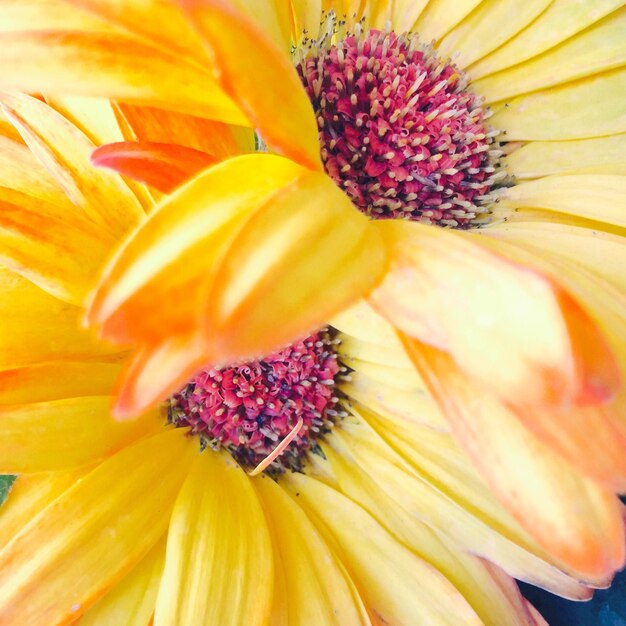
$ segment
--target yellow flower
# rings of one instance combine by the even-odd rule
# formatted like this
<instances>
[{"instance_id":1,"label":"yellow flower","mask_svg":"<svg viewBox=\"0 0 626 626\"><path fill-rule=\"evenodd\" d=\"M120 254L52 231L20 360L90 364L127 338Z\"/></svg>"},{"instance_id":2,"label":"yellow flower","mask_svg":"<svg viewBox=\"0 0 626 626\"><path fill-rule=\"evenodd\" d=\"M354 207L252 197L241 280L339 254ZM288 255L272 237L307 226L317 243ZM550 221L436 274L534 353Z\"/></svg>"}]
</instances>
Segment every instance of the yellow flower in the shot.
<instances>
[{"instance_id":1,"label":"yellow flower","mask_svg":"<svg viewBox=\"0 0 626 626\"><path fill-rule=\"evenodd\" d=\"M534 620L505 573L463 552L484 556L509 573L571 597L588 597L588 588L605 584L624 561L624 528L616 491L623 491L626 472L619 378L624 369L622 245L624 115L623 10L620 2L498 2L366 2L341 5L346 25L326 14L319 39L310 42L323 16L315 3L181 2L182 12L173 3L78 1L7 6L0 85L46 95L53 108L26 96L2 96L3 108L39 163L4 125L6 178L2 219L3 303L3 472L24 473L0 520L6 546L0 555L0 623L67 623L111 589L80 623L97 623L137 606L136 623L147 623L156 602L155 624L242 623L305 623L314 614L331 623L440 623L529 624ZM264 355L330 321L339 334L338 359L351 373L333 381L339 396L325 416L336 427L314 442L291 413L279 433L296 441L274 464L279 467L294 453L306 472L250 480L227 456L202 453L175 428L164 433L152 405L170 396L171 421L202 433L184 393L207 392L198 381L180 390L202 366ZM127 357L74 326L104 257L141 220L110 264L89 306L88 318L106 337L138 349L119 393L118 415L148 411L132 422L111 423L106 410L114 377ZM95 160L167 192L214 161L142 220L157 194L86 164L94 144L112 144L95 152ZM456 53L474 91L485 96L495 112L489 123L502 132L504 159L461 72L438 58ZM411 82L369 60L391 47L396 70L410 56ZM218 408L211 414L209 445L221 444L243 462L246 458L216 425ZM389 18L394 33L413 31L437 42L434 51L380 29ZM273 154L250 154L251 134L238 126L254 127ZM364 76L355 103L346 88L356 68ZM77 100L65 95L105 96L127 104ZM165 561L161 543L173 507ZM345 137L332 125L341 112Z\"/></svg>"}]
</instances>

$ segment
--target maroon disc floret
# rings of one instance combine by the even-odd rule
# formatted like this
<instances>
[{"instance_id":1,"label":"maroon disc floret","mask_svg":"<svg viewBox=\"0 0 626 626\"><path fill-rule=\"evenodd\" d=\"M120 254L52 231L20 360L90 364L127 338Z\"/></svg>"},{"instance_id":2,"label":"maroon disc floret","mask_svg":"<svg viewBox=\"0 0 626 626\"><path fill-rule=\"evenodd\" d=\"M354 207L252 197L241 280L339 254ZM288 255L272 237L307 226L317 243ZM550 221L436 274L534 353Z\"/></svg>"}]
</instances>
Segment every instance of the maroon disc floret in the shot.
<instances>
[{"instance_id":1,"label":"maroon disc floret","mask_svg":"<svg viewBox=\"0 0 626 626\"><path fill-rule=\"evenodd\" d=\"M183 390L169 399L169 420L182 427L190 427L191 434L200 436L204 446L215 448L224 447L245 467L254 467L270 455L276 447L296 426L301 418L302 425L295 439L273 465L273 471L280 471L285 468L300 469L302 453L314 446L314 439L328 430L338 414L335 382L341 370L334 347L336 340L326 331L321 331L263 359L232 367L206 369L197 374Z\"/></svg>"},{"instance_id":2,"label":"maroon disc floret","mask_svg":"<svg viewBox=\"0 0 626 626\"><path fill-rule=\"evenodd\" d=\"M319 40L306 40L297 69L315 110L318 125L322 159L327 172L360 210L376 218L406 218L446 226L463 228L480 219L491 199L490 192L504 174L496 171L501 152L493 144L497 132L485 127L485 113L476 95L467 89L467 79L461 70L440 58L427 46L422 45L416 35L373 30L362 33L359 24L356 31L340 39L329 32L321 35Z\"/></svg>"}]
</instances>

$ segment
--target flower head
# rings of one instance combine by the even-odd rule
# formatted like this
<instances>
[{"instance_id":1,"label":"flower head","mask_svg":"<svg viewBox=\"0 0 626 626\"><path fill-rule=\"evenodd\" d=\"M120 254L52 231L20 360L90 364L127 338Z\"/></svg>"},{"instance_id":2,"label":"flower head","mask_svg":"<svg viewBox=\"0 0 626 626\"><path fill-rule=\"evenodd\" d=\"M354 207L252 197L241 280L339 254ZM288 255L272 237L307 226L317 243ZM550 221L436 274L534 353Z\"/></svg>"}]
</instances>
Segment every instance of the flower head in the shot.
<instances>
[{"instance_id":1,"label":"flower head","mask_svg":"<svg viewBox=\"0 0 626 626\"><path fill-rule=\"evenodd\" d=\"M369 3L341 20L307 2L260 4L206 0L106 3L74 0L41 5L34 28L29 11L9 6L0 79L5 88L46 95L2 94L1 157L10 165L2 182L0 304L5 331L0 337L0 471L22 474L0 519L0 624L97 623L121 611L138 624L164 624L304 622L313 614L330 623L407 622L532 625L541 619L520 597L509 575L534 582L568 597L585 598L624 564L624 525L617 493L625 489L623 406L623 277L603 260L622 266L624 169L618 157L624 145L622 3L530 2L510 13L509 3ZM106 342L78 326L86 305L88 321ZM111 421L108 402L115 395L117 416L134 420ZM91 166L89 158L125 176Z\"/></svg>"}]
</instances>

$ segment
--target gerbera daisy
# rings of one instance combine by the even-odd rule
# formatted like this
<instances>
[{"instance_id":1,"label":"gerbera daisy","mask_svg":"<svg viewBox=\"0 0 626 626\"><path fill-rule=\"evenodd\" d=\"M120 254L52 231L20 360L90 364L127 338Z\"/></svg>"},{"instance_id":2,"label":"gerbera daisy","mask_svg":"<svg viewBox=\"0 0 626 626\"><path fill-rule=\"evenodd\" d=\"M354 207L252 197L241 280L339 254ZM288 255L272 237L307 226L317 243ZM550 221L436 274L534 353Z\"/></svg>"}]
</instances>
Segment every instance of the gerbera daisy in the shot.
<instances>
[{"instance_id":1,"label":"gerbera daisy","mask_svg":"<svg viewBox=\"0 0 626 626\"><path fill-rule=\"evenodd\" d=\"M262 143L283 156L259 154L228 160L200 175L162 203L117 256L91 306L90 319L102 325L105 337L145 346L128 375L117 412L131 414L169 395L172 422L206 430L203 442L228 448L242 462L253 454L234 450L229 430L219 424L210 389L222 382L224 368L196 372L201 365L266 354L321 324L362 295L396 326L392 330L364 304L332 321L342 334L342 366L354 370L341 385L352 417L344 417L322 443L311 441L313 424L291 413L287 430L275 429L276 442L296 437L277 465L321 445L332 467L309 454L309 470L362 505L406 545L421 546L414 531L403 535L406 512L416 513L472 551L500 562L491 539L460 539L470 525L451 521L436 502L426 508L416 481L405 482L408 467L484 515L492 509L466 482L481 484L445 430L437 409L415 406L417 392L427 393L393 333L397 331L451 425L490 485L533 539L516 542L590 584L601 584L623 562L623 533L618 502L604 490L623 491L623 428L616 415L618 401L607 404L618 378L608 345L623 339L622 276L598 266L598 250L619 260L622 248L615 224L622 177L606 175L539 178L546 173L616 170L606 155L623 141L621 94L621 3L591 3L568 13L566 3L534 2L501 23L509 3L397 3L391 12L377 2L344 21L326 15L319 36L300 34L317 32L321 14L311 3L294 3L293 14L260 6L252 21L243 3L188 3L189 24L172 4L73 2L96 13L67 12L73 33L54 30L60 13L42 13L42 31L6 35L8 62L0 70L6 84L28 90L106 95L257 127ZM211 159L171 146L124 145L101 152L97 157L142 180L162 179L163 164L175 160L182 174L162 184L170 188ZM10 114L31 146L38 144L16 103L7 102ZM603 93L602 107L560 112L589 93ZM93 217L115 236L129 226L96 208ZM477 99L481 85L496 104L491 131ZM601 189L608 207L601 214L582 200ZM502 92L514 70L533 79L512 81L523 96ZM206 396L206 421L195 419L193 395ZM329 516L317 495L303 500L315 516ZM408 32L438 40L435 49L424 47ZM467 75L441 57L456 51ZM541 179L513 186L506 173ZM358 214L355 205L371 217L406 217L401 221L372 221ZM21 267L31 280L47 281L39 270ZM58 166L58 151L43 150L49 166ZM500 512L490 519L499 530L510 528ZM600 445L590 445L586 434L591 423ZM325 519L323 526L339 533L346 527ZM499 148L495 130L507 131L506 144ZM279 479L285 486L301 479L288 473ZM582 256L572 249L580 239L588 248ZM293 67L283 50L294 42ZM132 55L144 55L145 65L131 65ZM456 233L433 228L434 224L471 232ZM591 62L581 61L581 51L593 50ZM264 372L282 351L262 361ZM534 233L548 233L539 250ZM328 178L321 173L318 141ZM361 351L347 351L351 340ZM177 144L175 127L168 142Z\"/></svg>"}]
</instances>

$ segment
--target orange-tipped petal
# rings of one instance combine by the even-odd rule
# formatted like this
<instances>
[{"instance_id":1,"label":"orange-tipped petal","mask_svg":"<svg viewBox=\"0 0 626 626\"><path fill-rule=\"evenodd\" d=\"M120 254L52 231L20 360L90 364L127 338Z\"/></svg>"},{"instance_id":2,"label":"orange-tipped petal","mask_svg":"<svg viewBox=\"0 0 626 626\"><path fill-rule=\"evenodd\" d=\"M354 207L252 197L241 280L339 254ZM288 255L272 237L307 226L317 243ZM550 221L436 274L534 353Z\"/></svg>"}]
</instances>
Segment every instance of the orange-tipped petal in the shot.
<instances>
[{"instance_id":1,"label":"orange-tipped petal","mask_svg":"<svg viewBox=\"0 0 626 626\"><path fill-rule=\"evenodd\" d=\"M25 92L106 97L132 103L144 103L235 124L248 124L247 119L229 97L219 88L209 72L185 61L173 53L159 49L122 34L105 32L82 32L59 30L38 32L29 30L2 35L2 64L0 68L0 88Z\"/></svg>"},{"instance_id":2,"label":"orange-tipped petal","mask_svg":"<svg viewBox=\"0 0 626 626\"><path fill-rule=\"evenodd\" d=\"M507 402L521 406L549 406L560 408L606 401L619 386L619 377L613 356L599 330L574 299L551 279L538 272L490 251L479 239L415 223L386 221L373 224L385 235L390 246L391 269L383 282L370 296L371 303L404 333L451 354L464 373L477 383L492 389Z\"/></svg>"},{"instance_id":3,"label":"orange-tipped petal","mask_svg":"<svg viewBox=\"0 0 626 626\"><path fill-rule=\"evenodd\" d=\"M223 90L241 107L264 140L275 152L291 158L306 167L316 170L321 170L317 125L311 105L288 55L280 47L242 8L224 0L179 0L202 36L211 55L217 79Z\"/></svg>"},{"instance_id":4,"label":"orange-tipped petal","mask_svg":"<svg viewBox=\"0 0 626 626\"><path fill-rule=\"evenodd\" d=\"M623 566L626 558L623 514L620 502L612 493L579 473L529 432L511 410L486 389L476 387L456 367L449 355L408 338L406 346L434 395L444 410L457 437L486 479L495 493L528 532L548 551L570 567L590 577L609 577Z\"/></svg>"},{"instance_id":5,"label":"orange-tipped petal","mask_svg":"<svg viewBox=\"0 0 626 626\"><path fill-rule=\"evenodd\" d=\"M92 154L91 159L95 165L111 169L123 175L149 185L164 193L169 193L201 171L214 164L218 160L214 156L194 149L172 144L149 142L119 142L98 147Z\"/></svg>"},{"instance_id":6,"label":"orange-tipped petal","mask_svg":"<svg viewBox=\"0 0 626 626\"><path fill-rule=\"evenodd\" d=\"M86 216L112 234L118 236L124 233L137 224L144 214L140 204L121 178L108 172L99 171L90 164L89 157L95 146L82 132L45 103L26 95L1 94L0 103L7 116L14 124L33 153L55 178L73 203L82 210Z\"/></svg>"}]
</instances>

